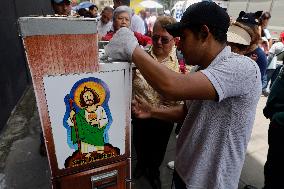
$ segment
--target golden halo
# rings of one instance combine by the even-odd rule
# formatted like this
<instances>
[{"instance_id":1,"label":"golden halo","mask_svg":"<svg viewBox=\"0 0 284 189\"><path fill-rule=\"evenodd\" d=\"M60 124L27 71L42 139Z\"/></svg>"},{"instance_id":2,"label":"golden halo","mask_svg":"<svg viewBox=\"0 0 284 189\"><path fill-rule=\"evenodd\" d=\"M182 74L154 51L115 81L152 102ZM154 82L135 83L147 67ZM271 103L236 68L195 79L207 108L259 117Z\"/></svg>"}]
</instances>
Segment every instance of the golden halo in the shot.
<instances>
[{"instance_id":1,"label":"golden halo","mask_svg":"<svg viewBox=\"0 0 284 189\"><path fill-rule=\"evenodd\" d=\"M96 82L90 81L88 81L83 83L78 86L74 93L74 100L77 106L81 108L82 108L80 104L80 95L84 89L85 87L93 89L99 96L100 100L101 101L97 104L101 105L104 101L106 97L106 92L102 85Z\"/></svg>"}]
</instances>

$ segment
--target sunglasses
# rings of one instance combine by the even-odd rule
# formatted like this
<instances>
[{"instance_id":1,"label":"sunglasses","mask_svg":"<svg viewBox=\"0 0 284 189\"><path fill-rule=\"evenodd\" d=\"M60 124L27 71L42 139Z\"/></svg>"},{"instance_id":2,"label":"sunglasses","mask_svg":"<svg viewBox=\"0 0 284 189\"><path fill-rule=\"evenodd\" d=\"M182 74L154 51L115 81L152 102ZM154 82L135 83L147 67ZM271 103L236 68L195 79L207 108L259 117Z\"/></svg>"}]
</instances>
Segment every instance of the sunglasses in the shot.
<instances>
[{"instance_id":1,"label":"sunglasses","mask_svg":"<svg viewBox=\"0 0 284 189\"><path fill-rule=\"evenodd\" d=\"M161 43L164 44L168 44L171 40L175 39L173 38L169 39L168 37L164 36L157 35L153 35L152 37L152 41L156 43L158 42L161 37Z\"/></svg>"}]
</instances>

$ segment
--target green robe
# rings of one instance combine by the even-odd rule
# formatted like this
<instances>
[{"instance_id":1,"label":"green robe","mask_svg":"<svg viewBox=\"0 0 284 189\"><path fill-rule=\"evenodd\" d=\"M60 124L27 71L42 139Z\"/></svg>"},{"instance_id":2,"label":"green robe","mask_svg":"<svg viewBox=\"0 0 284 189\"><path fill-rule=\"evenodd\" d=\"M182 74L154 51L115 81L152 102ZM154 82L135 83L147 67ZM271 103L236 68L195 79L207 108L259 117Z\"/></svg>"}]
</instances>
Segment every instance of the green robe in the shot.
<instances>
[{"instance_id":1,"label":"green robe","mask_svg":"<svg viewBox=\"0 0 284 189\"><path fill-rule=\"evenodd\" d=\"M78 129L79 139L84 142L95 146L104 146L105 142L104 141L104 130L106 126L106 125L101 128L98 128L98 125L91 125L86 121L85 116L85 108L83 108L75 115L76 121L76 125ZM77 143L76 133L75 131L75 127L72 127L71 130L71 139L74 144Z\"/></svg>"}]
</instances>

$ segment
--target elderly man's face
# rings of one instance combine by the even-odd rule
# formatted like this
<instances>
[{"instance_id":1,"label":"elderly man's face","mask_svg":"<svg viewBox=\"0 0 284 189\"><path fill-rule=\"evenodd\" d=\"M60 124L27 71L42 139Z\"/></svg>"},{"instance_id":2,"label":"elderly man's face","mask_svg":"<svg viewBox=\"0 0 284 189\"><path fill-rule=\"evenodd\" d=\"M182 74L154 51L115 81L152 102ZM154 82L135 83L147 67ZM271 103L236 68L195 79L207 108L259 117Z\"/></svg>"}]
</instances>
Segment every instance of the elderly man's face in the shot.
<instances>
[{"instance_id":1,"label":"elderly man's face","mask_svg":"<svg viewBox=\"0 0 284 189\"><path fill-rule=\"evenodd\" d=\"M112 11L108 11L104 10L102 13L101 18L101 20L103 24L107 24L112 18L112 14L113 16Z\"/></svg>"},{"instance_id":2,"label":"elderly man's face","mask_svg":"<svg viewBox=\"0 0 284 189\"><path fill-rule=\"evenodd\" d=\"M168 56L172 49L175 44L175 38L171 35L163 28L162 29L161 25L158 25L154 27L153 34L152 33L153 50L154 54L158 56Z\"/></svg>"},{"instance_id":3,"label":"elderly man's face","mask_svg":"<svg viewBox=\"0 0 284 189\"><path fill-rule=\"evenodd\" d=\"M115 16L113 24L114 28L115 31L120 29L121 27L125 27L129 28L130 26L130 18L128 13L124 12L120 13Z\"/></svg>"},{"instance_id":4,"label":"elderly man's face","mask_svg":"<svg viewBox=\"0 0 284 189\"><path fill-rule=\"evenodd\" d=\"M71 13L71 5L69 1L65 2L67 1L63 1L63 2L56 4L58 3L54 3L53 6L53 7L55 14L62 15L70 15Z\"/></svg>"}]
</instances>

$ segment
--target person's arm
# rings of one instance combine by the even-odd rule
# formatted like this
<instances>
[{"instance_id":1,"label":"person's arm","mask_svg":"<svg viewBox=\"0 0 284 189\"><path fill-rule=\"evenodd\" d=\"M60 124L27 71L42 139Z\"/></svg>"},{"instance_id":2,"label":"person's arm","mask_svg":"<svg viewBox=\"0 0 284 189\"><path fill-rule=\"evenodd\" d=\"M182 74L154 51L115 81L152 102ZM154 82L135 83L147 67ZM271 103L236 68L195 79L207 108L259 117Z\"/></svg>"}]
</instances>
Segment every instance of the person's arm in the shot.
<instances>
[{"instance_id":1,"label":"person's arm","mask_svg":"<svg viewBox=\"0 0 284 189\"><path fill-rule=\"evenodd\" d=\"M180 74L175 72L160 64L140 48L138 44L137 39L131 31L127 28L124 27L118 30L109 43L105 48L106 55L110 57L114 60L126 60L130 62L134 62L136 66L140 71L140 72L150 85L158 92L167 99L176 101L181 100L210 100L221 101L226 98L245 95L253 88L260 87L260 76L259 71L254 62L250 58L238 56L234 56L227 59L217 60L219 63L214 66L212 66L198 72L189 74ZM230 49L225 47L222 51L225 55L230 53Z\"/></svg>"},{"instance_id":2,"label":"person's arm","mask_svg":"<svg viewBox=\"0 0 284 189\"><path fill-rule=\"evenodd\" d=\"M268 38L269 48L271 48L273 44L272 38L270 38L269 40Z\"/></svg>"},{"instance_id":3,"label":"person's arm","mask_svg":"<svg viewBox=\"0 0 284 189\"><path fill-rule=\"evenodd\" d=\"M189 100L193 99L208 100L217 100L217 94L215 89L209 80L203 73L199 72L194 73L190 74L185 74L187 75L177 73L158 63L153 59L145 52L141 48L137 47L134 51L132 55L132 60L150 85L168 99L175 100Z\"/></svg>"},{"instance_id":4,"label":"person's arm","mask_svg":"<svg viewBox=\"0 0 284 189\"><path fill-rule=\"evenodd\" d=\"M136 117L141 119L154 118L167 121L178 122L178 123L183 122L187 113L187 108L185 104L180 104L175 106L167 107L153 107L145 101L137 97L132 102L132 114Z\"/></svg>"}]
</instances>

